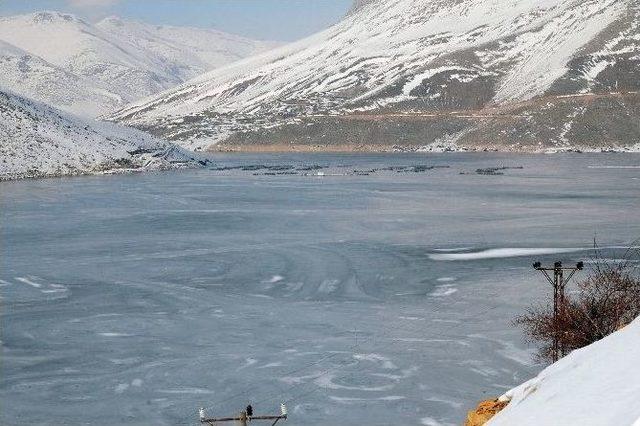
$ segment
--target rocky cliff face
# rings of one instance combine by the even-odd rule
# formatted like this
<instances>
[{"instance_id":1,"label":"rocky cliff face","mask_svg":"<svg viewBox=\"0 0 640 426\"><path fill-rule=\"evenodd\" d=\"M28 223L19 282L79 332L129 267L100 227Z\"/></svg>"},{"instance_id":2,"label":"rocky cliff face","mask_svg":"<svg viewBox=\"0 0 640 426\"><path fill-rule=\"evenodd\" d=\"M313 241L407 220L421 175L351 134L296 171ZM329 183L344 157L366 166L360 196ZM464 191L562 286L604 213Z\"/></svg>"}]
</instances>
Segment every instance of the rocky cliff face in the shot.
<instances>
[{"instance_id":1,"label":"rocky cliff face","mask_svg":"<svg viewBox=\"0 0 640 426\"><path fill-rule=\"evenodd\" d=\"M633 146L640 138L637 102L640 88L640 6L634 0L544 0L518 0L511 2L495 0L370 0L357 2L342 22L321 33L287 47L214 71L149 100L135 104L109 117L168 138L187 147L229 149L267 145L314 145L323 150L340 145L415 149L442 146L465 146L472 149L534 150L580 148L617 148Z\"/></svg>"}]
</instances>

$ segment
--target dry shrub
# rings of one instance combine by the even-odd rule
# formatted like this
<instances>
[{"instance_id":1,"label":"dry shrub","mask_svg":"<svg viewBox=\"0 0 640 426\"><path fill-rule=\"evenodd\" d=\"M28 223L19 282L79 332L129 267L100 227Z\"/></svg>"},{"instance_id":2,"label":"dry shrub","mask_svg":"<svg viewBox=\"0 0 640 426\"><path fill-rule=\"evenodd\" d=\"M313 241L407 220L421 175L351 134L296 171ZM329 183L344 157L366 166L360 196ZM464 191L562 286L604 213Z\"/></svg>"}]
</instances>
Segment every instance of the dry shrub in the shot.
<instances>
[{"instance_id":1,"label":"dry shrub","mask_svg":"<svg viewBox=\"0 0 640 426\"><path fill-rule=\"evenodd\" d=\"M540 361L553 361L553 337L558 336L561 356L599 340L628 324L640 315L640 281L637 262L640 258L638 251L629 249L622 260L603 259L600 255L600 251L596 246L591 269L587 278L577 283L575 291L568 293L563 304L559 306L559 314L556 321L553 317L553 299L546 304L531 307L522 315L516 318L514 323L523 328L527 341L540 345L538 356Z\"/></svg>"}]
</instances>

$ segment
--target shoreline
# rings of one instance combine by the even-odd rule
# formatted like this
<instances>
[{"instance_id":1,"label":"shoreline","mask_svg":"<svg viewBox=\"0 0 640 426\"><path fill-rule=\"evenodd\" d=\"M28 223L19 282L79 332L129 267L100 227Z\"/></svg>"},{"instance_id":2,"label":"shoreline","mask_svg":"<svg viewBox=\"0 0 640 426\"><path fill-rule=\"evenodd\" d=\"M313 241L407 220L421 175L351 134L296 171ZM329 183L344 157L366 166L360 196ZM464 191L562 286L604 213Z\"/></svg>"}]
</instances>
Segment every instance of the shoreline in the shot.
<instances>
[{"instance_id":1,"label":"shoreline","mask_svg":"<svg viewBox=\"0 0 640 426\"><path fill-rule=\"evenodd\" d=\"M460 147L449 145L404 146L385 144L376 145L370 144L353 145L349 144L317 144L313 145L280 143L270 144L225 144L224 142L218 145L212 145L203 152L212 153L333 153L337 154L344 153L414 153L418 154L431 153L500 153L523 154L546 154L569 153L622 153L635 154L640 153L640 147L636 146L625 148L593 148L581 147L551 148L541 149L533 147L503 147L493 146L471 147Z\"/></svg>"},{"instance_id":2,"label":"shoreline","mask_svg":"<svg viewBox=\"0 0 640 426\"><path fill-rule=\"evenodd\" d=\"M546 150L470 149L458 148L434 149L428 150L423 147L412 149L395 145L298 145L280 144L256 145L252 144L240 145L234 145L224 146L213 146L202 153L211 155L220 154L335 154L363 154L414 154L418 155L431 154L493 154L530 155L579 154L640 154L639 150L584 149ZM122 167L102 168L98 164L94 169L78 170L72 170L67 173L56 172L50 173L43 172L34 174L20 173L13 175L0 175L0 184L28 180L35 180L61 178L145 174L150 172L181 171L185 170L206 169L202 164L177 163L169 166L151 167ZM212 162L216 160L206 159Z\"/></svg>"},{"instance_id":3,"label":"shoreline","mask_svg":"<svg viewBox=\"0 0 640 426\"><path fill-rule=\"evenodd\" d=\"M45 172L28 174L19 172L13 175L0 175L0 184L5 183L29 180L32 181L36 180L51 179L105 176L130 175L142 174L158 172L163 172L189 170L193 170L205 167L201 165L181 163L171 166L151 167L114 167L101 169L99 164L95 169L88 169L84 170L80 169L71 170L67 173L63 172L55 172L49 173Z\"/></svg>"}]
</instances>

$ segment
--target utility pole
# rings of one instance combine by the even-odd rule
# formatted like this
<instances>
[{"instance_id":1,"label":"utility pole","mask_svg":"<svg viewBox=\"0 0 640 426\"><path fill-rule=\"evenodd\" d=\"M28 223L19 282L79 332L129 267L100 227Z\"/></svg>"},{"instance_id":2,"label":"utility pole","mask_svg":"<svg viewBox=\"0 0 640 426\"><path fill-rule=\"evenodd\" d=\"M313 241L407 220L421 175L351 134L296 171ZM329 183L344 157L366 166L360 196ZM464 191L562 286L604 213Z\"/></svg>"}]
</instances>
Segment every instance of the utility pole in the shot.
<instances>
[{"instance_id":1,"label":"utility pole","mask_svg":"<svg viewBox=\"0 0 640 426\"><path fill-rule=\"evenodd\" d=\"M199 412L200 424L215 425L216 423L231 422L235 422L242 426L247 426L247 423L256 420L266 420L273 421L272 426L276 425L281 420L287 420L288 415L286 405L281 403L280 410L280 415L271 415L253 416L253 409L250 404L246 410L241 412L238 417L232 417L210 418L206 417L204 408L200 408Z\"/></svg>"},{"instance_id":2,"label":"utility pole","mask_svg":"<svg viewBox=\"0 0 640 426\"><path fill-rule=\"evenodd\" d=\"M542 272L545 277L552 286L554 290L553 301L553 311L554 333L552 351L552 358L555 363L560 357L565 355L564 347L560 343L558 326L559 324L559 318L564 318L565 296L565 288L575 273L584 268L584 264L581 260L573 267L563 267L561 261L556 261L552 267L543 267L541 262L534 262L533 268ZM569 271L569 274L565 280L564 276L564 271ZM548 272L553 271L553 280Z\"/></svg>"}]
</instances>

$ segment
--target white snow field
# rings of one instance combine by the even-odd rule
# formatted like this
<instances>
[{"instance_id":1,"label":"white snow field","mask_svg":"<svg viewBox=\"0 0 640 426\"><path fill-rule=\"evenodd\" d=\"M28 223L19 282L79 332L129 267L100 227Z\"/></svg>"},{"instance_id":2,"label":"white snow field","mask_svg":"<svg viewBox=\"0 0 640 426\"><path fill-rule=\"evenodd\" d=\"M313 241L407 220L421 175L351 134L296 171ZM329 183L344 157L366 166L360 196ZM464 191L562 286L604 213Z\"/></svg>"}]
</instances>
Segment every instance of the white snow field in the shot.
<instances>
[{"instance_id":1,"label":"white snow field","mask_svg":"<svg viewBox=\"0 0 640 426\"><path fill-rule=\"evenodd\" d=\"M158 26L111 17L94 24L67 13L45 11L30 14L0 17L0 86L19 94L50 104L58 108L84 116L94 117L142 98L172 87L204 72L274 47L277 43L257 41L213 30L182 27Z\"/></svg>"},{"instance_id":2,"label":"white snow field","mask_svg":"<svg viewBox=\"0 0 640 426\"><path fill-rule=\"evenodd\" d=\"M158 139L139 131L110 123L105 123L82 119L60 111L41 103L29 100L9 92L0 91L0 180L36 177L70 175L98 172L136 170L147 170L182 167L193 167L199 164L194 155L170 143Z\"/></svg>"},{"instance_id":3,"label":"white snow field","mask_svg":"<svg viewBox=\"0 0 640 426\"><path fill-rule=\"evenodd\" d=\"M487 424L491 426L537 426L541 425L558 426L640 426L640 319L636 319L633 323L600 341L572 353L544 370L536 377L505 393L500 399L511 401L508 406Z\"/></svg>"},{"instance_id":4,"label":"white snow field","mask_svg":"<svg viewBox=\"0 0 640 426\"><path fill-rule=\"evenodd\" d=\"M204 74L179 87L135 103L110 117L144 128L162 129L166 136L188 147L203 147L223 141L233 134L298 123L300 118L392 109L452 110L522 102L548 93L565 94L590 93L592 89L609 90L610 84L600 79L621 67L627 71L615 71L618 83L626 85L624 76L633 75L640 53L638 6L633 0L461 0L372 0L359 2L343 21L324 31L303 40ZM566 139L570 127L557 136L559 141ZM629 85L637 84L638 79L629 77Z\"/></svg>"}]
</instances>

